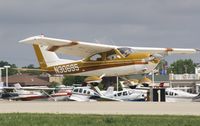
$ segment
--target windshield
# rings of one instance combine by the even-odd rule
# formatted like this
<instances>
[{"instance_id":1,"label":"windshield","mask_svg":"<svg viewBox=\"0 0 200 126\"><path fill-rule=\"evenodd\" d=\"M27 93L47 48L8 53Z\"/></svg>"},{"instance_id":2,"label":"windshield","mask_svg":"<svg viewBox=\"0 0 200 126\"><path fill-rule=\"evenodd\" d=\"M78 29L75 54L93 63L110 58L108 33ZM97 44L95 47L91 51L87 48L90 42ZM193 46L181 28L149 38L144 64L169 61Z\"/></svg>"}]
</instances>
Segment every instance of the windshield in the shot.
<instances>
[{"instance_id":1,"label":"windshield","mask_svg":"<svg viewBox=\"0 0 200 126\"><path fill-rule=\"evenodd\" d=\"M118 49L122 55L126 57L130 54L134 52L134 50L130 48L118 48Z\"/></svg>"}]
</instances>

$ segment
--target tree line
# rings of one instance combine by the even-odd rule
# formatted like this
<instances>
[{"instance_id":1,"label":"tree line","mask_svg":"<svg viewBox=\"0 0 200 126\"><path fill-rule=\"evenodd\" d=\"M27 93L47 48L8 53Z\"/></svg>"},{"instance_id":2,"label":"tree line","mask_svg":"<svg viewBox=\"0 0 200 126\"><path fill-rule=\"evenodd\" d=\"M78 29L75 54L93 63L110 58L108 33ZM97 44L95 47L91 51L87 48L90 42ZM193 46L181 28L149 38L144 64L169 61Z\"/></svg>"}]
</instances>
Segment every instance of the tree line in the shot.
<instances>
[{"instance_id":1,"label":"tree line","mask_svg":"<svg viewBox=\"0 0 200 126\"><path fill-rule=\"evenodd\" d=\"M17 64L12 64L6 61L0 61L0 67L9 66L11 67L9 68L8 73L9 77L10 75L14 75L20 72L21 73L28 73L34 75L38 75L42 73L39 71L30 70L29 72L29 70L25 71L20 71L14 68L19 68L15 65ZM32 69L38 69L38 67L36 67L32 64L27 65L29 66L25 66L21 68L26 68L29 69L27 68ZM3 69L2 72L2 76L6 76L6 69Z\"/></svg>"},{"instance_id":2,"label":"tree line","mask_svg":"<svg viewBox=\"0 0 200 126\"><path fill-rule=\"evenodd\" d=\"M198 64L193 62L193 60L189 59L180 59L178 60L173 62L172 64L168 65L167 61L163 60L161 60L161 61L157 67L159 70L161 74L164 69L166 72L166 74L172 73L177 74L185 74L183 73L194 74L195 72L195 66L196 68Z\"/></svg>"}]
</instances>

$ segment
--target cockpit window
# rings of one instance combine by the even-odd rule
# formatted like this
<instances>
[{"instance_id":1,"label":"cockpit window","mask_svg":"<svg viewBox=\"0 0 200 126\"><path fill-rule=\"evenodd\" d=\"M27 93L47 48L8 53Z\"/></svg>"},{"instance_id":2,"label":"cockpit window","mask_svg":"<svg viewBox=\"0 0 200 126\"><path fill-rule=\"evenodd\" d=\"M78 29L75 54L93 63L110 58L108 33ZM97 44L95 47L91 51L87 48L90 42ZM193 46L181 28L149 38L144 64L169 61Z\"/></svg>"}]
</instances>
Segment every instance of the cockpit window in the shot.
<instances>
[{"instance_id":1,"label":"cockpit window","mask_svg":"<svg viewBox=\"0 0 200 126\"><path fill-rule=\"evenodd\" d=\"M130 54L134 52L134 50L130 48L118 48L118 49L122 55L126 57Z\"/></svg>"},{"instance_id":2,"label":"cockpit window","mask_svg":"<svg viewBox=\"0 0 200 126\"><path fill-rule=\"evenodd\" d=\"M91 56L89 60L92 61L102 61L102 55L100 54L96 54L92 56Z\"/></svg>"},{"instance_id":3,"label":"cockpit window","mask_svg":"<svg viewBox=\"0 0 200 126\"><path fill-rule=\"evenodd\" d=\"M74 92L78 92L78 89L74 89Z\"/></svg>"}]
</instances>

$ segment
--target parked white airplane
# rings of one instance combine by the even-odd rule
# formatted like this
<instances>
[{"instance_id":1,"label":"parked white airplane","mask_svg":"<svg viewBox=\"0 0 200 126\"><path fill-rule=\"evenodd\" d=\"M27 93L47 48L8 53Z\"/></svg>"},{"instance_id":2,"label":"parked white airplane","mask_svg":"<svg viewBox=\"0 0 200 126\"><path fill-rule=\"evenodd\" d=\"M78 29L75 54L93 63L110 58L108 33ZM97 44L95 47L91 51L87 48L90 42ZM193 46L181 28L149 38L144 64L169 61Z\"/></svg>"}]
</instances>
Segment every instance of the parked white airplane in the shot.
<instances>
[{"instance_id":1,"label":"parked white airplane","mask_svg":"<svg viewBox=\"0 0 200 126\"><path fill-rule=\"evenodd\" d=\"M21 87L21 85L19 84L14 84L14 87L0 87L1 90L2 88L2 97L3 99L18 100L28 101L33 100L53 100L55 101L64 100L68 99L71 94L71 90L66 88L59 88L61 89L56 88L40 87ZM52 94L47 93L46 91L56 91L54 90L58 90L57 92L53 92Z\"/></svg>"},{"instance_id":2,"label":"parked white airplane","mask_svg":"<svg viewBox=\"0 0 200 126\"><path fill-rule=\"evenodd\" d=\"M89 87L74 87L72 91L72 93L70 97L69 96L69 100L74 101L97 101L90 98L94 97L99 97L99 95L93 90Z\"/></svg>"},{"instance_id":3,"label":"parked white airplane","mask_svg":"<svg viewBox=\"0 0 200 126\"><path fill-rule=\"evenodd\" d=\"M100 91L98 87L94 87L96 90L100 95L100 96L108 99L112 99L116 101L145 101L146 97L145 93L141 91L133 89L128 89L121 91L114 91L114 87L109 87L106 92L104 91Z\"/></svg>"},{"instance_id":4,"label":"parked white airplane","mask_svg":"<svg viewBox=\"0 0 200 126\"><path fill-rule=\"evenodd\" d=\"M172 88L166 88L166 102L190 102L194 99L193 98L197 96L197 94L192 94L181 90L177 90Z\"/></svg>"}]
</instances>

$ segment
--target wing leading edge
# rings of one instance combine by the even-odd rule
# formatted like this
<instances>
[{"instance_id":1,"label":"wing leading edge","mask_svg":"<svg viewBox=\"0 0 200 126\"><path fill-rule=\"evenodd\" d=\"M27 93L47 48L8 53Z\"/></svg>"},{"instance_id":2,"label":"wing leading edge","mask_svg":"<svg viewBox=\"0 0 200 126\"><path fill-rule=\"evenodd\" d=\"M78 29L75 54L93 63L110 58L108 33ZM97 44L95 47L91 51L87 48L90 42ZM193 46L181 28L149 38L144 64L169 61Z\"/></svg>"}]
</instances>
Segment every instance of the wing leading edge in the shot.
<instances>
[{"instance_id":1,"label":"wing leading edge","mask_svg":"<svg viewBox=\"0 0 200 126\"><path fill-rule=\"evenodd\" d=\"M91 43L78 41L66 40L62 39L58 39L41 36L34 36L20 41L20 43L36 44L48 46L48 51L52 51L58 53L59 53L76 56L81 57L85 57L93 55L93 54L103 52L108 51L117 47L115 46L101 44Z\"/></svg>"}]
</instances>

